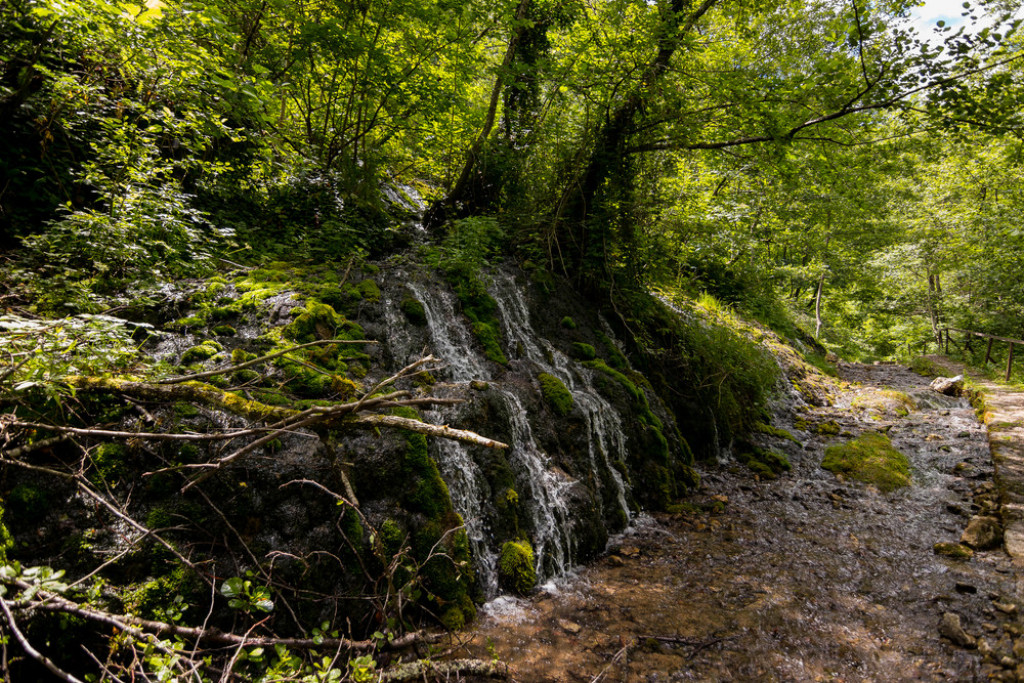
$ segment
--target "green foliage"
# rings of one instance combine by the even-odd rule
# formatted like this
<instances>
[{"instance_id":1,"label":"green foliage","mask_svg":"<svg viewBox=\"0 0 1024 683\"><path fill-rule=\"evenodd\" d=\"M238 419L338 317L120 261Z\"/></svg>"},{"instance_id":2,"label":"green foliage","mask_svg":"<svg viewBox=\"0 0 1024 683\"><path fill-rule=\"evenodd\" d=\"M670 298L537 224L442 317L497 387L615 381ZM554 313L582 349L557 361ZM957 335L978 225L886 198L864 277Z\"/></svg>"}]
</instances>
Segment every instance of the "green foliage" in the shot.
<instances>
[{"instance_id":1,"label":"green foliage","mask_svg":"<svg viewBox=\"0 0 1024 683\"><path fill-rule=\"evenodd\" d=\"M498 565L499 580L506 589L521 595L525 595L536 585L537 577L534 565L534 555L532 547L528 541L524 540L506 542L502 547L499 558Z\"/></svg>"},{"instance_id":2,"label":"green foliage","mask_svg":"<svg viewBox=\"0 0 1024 683\"><path fill-rule=\"evenodd\" d=\"M913 372L926 377L936 377L946 375L947 370L933 361L933 360L923 356L917 356L911 360L909 367Z\"/></svg>"},{"instance_id":3,"label":"green foliage","mask_svg":"<svg viewBox=\"0 0 1024 683\"><path fill-rule=\"evenodd\" d=\"M596 351L592 345L587 344L580 342L574 342L572 345L572 357L585 361L590 361L595 359L597 355Z\"/></svg>"},{"instance_id":4,"label":"green foliage","mask_svg":"<svg viewBox=\"0 0 1024 683\"><path fill-rule=\"evenodd\" d=\"M910 465L907 457L894 448L889 438L883 433L869 432L854 440L828 447L821 465L825 470L876 486L881 492L890 492L896 489L910 485L911 481Z\"/></svg>"},{"instance_id":5,"label":"green foliage","mask_svg":"<svg viewBox=\"0 0 1024 683\"><path fill-rule=\"evenodd\" d=\"M545 400L551 409L557 414L561 416L567 416L572 410L574 403L573 395L560 379L547 373L540 373L537 377L540 384L541 392Z\"/></svg>"},{"instance_id":6,"label":"green foliage","mask_svg":"<svg viewBox=\"0 0 1024 683\"><path fill-rule=\"evenodd\" d=\"M232 577L224 581L220 588L220 593L228 599L230 608L247 612L257 611L266 613L273 612L274 606L270 589L265 586L256 584L252 578L254 574L250 571L246 573L246 577Z\"/></svg>"}]
</instances>

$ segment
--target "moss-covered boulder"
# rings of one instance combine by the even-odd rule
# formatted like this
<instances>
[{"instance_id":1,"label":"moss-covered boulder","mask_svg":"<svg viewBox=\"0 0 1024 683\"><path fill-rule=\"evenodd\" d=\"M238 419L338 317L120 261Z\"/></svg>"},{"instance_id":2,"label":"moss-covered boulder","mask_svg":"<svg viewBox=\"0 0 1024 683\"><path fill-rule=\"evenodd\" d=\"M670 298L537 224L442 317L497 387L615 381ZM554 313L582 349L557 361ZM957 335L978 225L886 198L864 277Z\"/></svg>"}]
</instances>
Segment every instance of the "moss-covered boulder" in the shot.
<instances>
[{"instance_id":1,"label":"moss-covered boulder","mask_svg":"<svg viewBox=\"0 0 1024 683\"><path fill-rule=\"evenodd\" d=\"M889 492L911 484L910 464L906 456L893 447L890 439L884 433L870 432L850 441L828 447L821 465L825 469L852 479L873 485L883 492Z\"/></svg>"},{"instance_id":2,"label":"moss-covered boulder","mask_svg":"<svg viewBox=\"0 0 1024 683\"><path fill-rule=\"evenodd\" d=\"M536 585L537 576L534 564L534 552L529 542L524 540L506 542L502 547L498 564L499 580L503 588L517 594L523 595L527 593Z\"/></svg>"},{"instance_id":3,"label":"moss-covered boulder","mask_svg":"<svg viewBox=\"0 0 1024 683\"><path fill-rule=\"evenodd\" d=\"M538 379L543 397L551 409L559 415L564 416L568 415L571 411L574 404L574 400L572 394L562 381L558 378L548 373L539 373Z\"/></svg>"}]
</instances>

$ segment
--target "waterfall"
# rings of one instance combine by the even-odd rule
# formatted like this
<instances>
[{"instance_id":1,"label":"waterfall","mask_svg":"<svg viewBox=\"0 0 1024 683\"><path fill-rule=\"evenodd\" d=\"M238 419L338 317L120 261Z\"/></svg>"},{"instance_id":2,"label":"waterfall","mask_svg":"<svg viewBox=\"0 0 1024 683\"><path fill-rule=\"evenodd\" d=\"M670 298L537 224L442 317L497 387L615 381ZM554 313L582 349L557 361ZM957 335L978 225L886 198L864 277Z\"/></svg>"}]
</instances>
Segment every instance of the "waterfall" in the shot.
<instances>
[{"instance_id":1,"label":"waterfall","mask_svg":"<svg viewBox=\"0 0 1024 683\"><path fill-rule=\"evenodd\" d=\"M505 455L514 473L524 515L529 523L538 577L543 580L566 572L576 560L578 544L574 536L573 493L585 485L556 466L536 441L523 400L514 390L522 382L501 382L503 375L495 375L496 365L484 359L452 293L446 287L410 282L407 286L423 305L429 331L431 352L445 363L444 371L451 381L488 380L493 398L503 406L508 422L510 448ZM528 362L529 373L546 372L559 378L569 389L586 428L588 462L583 463L585 478L592 482L599 514L618 510L628 520L631 515L627 499L628 489L615 463L626 460L626 438L619 413L591 384L591 373L536 333L531 323L528 305L512 275L498 272L490 291L499 308L509 358L518 358L512 368ZM498 540L492 535L493 493L479 463L475 461L468 447L459 442L432 440L431 450L448 485L455 510L462 516L477 565L477 576L488 598L498 594ZM427 411L431 419L448 422L459 419L456 408ZM406 354L412 351L411 342L397 333L391 345Z\"/></svg>"},{"instance_id":2,"label":"waterfall","mask_svg":"<svg viewBox=\"0 0 1024 683\"><path fill-rule=\"evenodd\" d=\"M499 307L510 349L521 349L523 357L540 367L543 371L559 378L573 394L574 402L583 414L587 424L589 436L589 454L592 478L597 482L603 482L602 472L610 473L614 485L613 498L628 521L631 514L626 498L626 487L621 474L613 464L616 459L626 460L626 439L619 414L609 402L595 390L591 383L589 373L579 368L563 353L537 334L530 321L529 309L521 289L511 274L500 272L495 275L491 293Z\"/></svg>"}]
</instances>

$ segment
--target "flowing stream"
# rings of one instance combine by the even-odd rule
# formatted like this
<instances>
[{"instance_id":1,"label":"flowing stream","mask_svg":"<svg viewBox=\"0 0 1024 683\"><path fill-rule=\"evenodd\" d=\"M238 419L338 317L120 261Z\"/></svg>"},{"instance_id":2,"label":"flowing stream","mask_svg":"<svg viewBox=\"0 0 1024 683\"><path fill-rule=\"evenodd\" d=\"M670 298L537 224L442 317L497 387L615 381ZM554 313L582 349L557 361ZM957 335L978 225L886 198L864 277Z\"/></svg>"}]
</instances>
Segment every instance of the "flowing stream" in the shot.
<instances>
[{"instance_id":1,"label":"flowing stream","mask_svg":"<svg viewBox=\"0 0 1024 683\"><path fill-rule=\"evenodd\" d=\"M963 399L943 397L928 390L926 380L893 365L847 367L846 378L858 382L842 393L835 407L809 409L800 415L811 423L836 422L841 434L822 434L788 425L801 444L773 438L770 447L787 452L794 469L776 480L759 480L738 462L705 468L703 489L680 512L638 517L602 559L560 583L557 590L542 590L527 600L505 603L482 619L461 656L495 654L512 665L519 681L945 681L1017 680L1013 671L1024 628L1014 606L1021 602L1009 558L1000 550L977 552L970 561L956 560L933 553L934 543L958 540L969 515L989 504L992 471L985 430ZM882 429L912 462L913 486L886 494L858 482L844 481L819 467L825 447L866 431ZM919 408L904 417L859 408L857 399L873 389L894 388L915 398ZM984 661L977 650L960 647L939 635L939 622L945 613L958 614L967 632L980 639L977 647L997 652Z\"/></svg>"}]
</instances>

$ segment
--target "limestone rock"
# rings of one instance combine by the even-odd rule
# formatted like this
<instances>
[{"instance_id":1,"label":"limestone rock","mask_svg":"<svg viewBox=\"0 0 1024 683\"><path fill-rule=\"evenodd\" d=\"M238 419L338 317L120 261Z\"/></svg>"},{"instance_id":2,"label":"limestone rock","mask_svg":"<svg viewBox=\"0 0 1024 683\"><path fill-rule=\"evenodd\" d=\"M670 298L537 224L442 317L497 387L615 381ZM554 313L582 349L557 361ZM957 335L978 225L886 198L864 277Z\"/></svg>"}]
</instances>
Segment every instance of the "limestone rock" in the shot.
<instances>
[{"instance_id":1,"label":"limestone rock","mask_svg":"<svg viewBox=\"0 0 1024 683\"><path fill-rule=\"evenodd\" d=\"M938 377L930 383L930 388L945 395L954 396L959 395L963 387L964 378L962 374L952 378Z\"/></svg>"},{"instance_id":2,"label":"limestone rock","mask_svg":"<svg viewBox=\"0 0 1024 683\"><path fill-rule=\"evenodd\" d=\"M974 516L969 522L961 537L961 542L977 550L985 550L997 547L1002 543L1003 533L999 520L994 517L986 516Z\"/></svg>"},{"instance_id":3,"label":"limestone rock","mask_svg":"<svg viewBox=\"0 0 1024 683\"><path fill-rule=\"evenodd\" d=\"M973 648L977 645L975 638L966 632L962 626L960 616L954 613L947 612L943 614L939 627L939 631L940 635L947 638L955 644L961 647L968 648Z\"/></svg>"}]
</instances>

